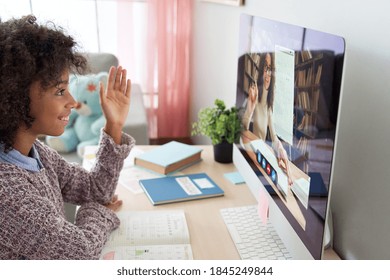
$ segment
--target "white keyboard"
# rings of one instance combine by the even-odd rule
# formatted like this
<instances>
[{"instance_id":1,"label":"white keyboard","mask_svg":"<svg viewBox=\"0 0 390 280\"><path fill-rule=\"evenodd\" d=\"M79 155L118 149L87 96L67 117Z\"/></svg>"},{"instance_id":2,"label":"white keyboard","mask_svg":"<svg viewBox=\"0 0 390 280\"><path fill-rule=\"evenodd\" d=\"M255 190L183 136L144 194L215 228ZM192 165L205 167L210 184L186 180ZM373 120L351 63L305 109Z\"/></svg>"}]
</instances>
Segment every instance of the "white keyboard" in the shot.
<instances>
[{"instance_id":1,"label":"white keyboard","mask_svg":"<svg viewBox=\"0 0 390 280\"><path fill-rule=\"evenodd\" d=\"M258 214L257 205L252 205L248 206L221 209L220 212L238 252L239 252L241 259L255 259L278 260L291 259L291 256L285 247L283 243L270 223L263 224Z\"/></svg>"}]
</instances>

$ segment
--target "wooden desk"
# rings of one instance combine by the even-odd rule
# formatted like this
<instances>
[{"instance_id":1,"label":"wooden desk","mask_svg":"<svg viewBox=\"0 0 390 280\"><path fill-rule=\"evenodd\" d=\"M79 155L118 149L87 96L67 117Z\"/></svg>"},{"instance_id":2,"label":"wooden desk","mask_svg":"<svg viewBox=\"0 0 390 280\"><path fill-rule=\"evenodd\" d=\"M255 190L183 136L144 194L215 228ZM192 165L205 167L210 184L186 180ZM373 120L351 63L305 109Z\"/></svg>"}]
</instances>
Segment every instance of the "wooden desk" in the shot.
<instances>
[{"instance_id":1,"label":"wooden desk","mask_svg":"<svg viewBox=\"0 0 390 280\"><path fill-rule=\"evenodd\" d=\"M219 197L153 206L144 193L138 194L134 194L130 191L122 187L118 187L117 192L119 196L123 201L123 210L151 210L155 211L167 209L180 209L185 211L187 221L189 229L192 249L194 259L215 260L240 259L239 255L220 214L220 209L223 208L243 206L256 204L257 202L245 184L235 185L226 179L222 174L236 171L234 164L223 164L214 162L212 146L199 146L203 149L201 162L193 165L183 170L179 174L184 174L205 172L224 190L225 194L223 197ZM338 257L333 251L327 250L326 259L334 259ZM136 146L144 151L153 148L153 146Z\"/></svg>"}]
</instances>

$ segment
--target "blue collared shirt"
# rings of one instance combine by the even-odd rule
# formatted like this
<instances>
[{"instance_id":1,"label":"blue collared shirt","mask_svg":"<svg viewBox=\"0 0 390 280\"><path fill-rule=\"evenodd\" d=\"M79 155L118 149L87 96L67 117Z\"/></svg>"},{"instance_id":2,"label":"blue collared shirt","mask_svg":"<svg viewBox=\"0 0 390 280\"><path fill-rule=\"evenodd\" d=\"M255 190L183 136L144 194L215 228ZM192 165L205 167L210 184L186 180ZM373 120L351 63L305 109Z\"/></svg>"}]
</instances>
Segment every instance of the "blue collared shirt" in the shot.
<instances>
[{"instance_id":1,"label":"blue collared shirt","mask_svg":"<svg viewBox=\"0 0 390 280\"><path fill-rule=\"evenodd\" d=\"M0 162L9 163L17 166L23 169L33 172L39 172L43 167L43 165L39 157L39 155L35 147L35 145L33 145L31 150L29 154L31 156L26 156L22 154L18 151L14 149L11 150L7 153L4 152L4 145L0 143Z\"/></svg>"}]
</instances>

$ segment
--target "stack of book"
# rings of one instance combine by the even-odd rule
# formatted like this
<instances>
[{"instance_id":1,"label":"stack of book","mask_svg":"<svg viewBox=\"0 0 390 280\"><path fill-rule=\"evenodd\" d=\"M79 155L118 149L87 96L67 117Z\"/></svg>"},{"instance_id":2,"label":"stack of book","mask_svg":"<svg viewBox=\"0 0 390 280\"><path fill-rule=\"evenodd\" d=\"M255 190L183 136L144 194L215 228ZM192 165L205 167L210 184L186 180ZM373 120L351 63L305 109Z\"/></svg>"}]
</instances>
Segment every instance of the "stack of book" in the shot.
<instances>
[{"instance_id":1,"label":"stack of book","mask_svg":"<svg viewBox=\"0 0 390 280\"><path fill-rule=\"evenodd\" d=\"M168 176L160 178L146 179L140 180L139 183L145 192L145 193L153 205L157 205L169 203L186 201L200 199L215 197L224 195L224 191L205 173L195 173L197 174L192 174L173 176Z\"/></svg>"},{"instance_id":2,"label":"stack of book","mask_svg":"<svg viewBox=\"0 0 390 280\"><path fill-rule=\"evenodd\" d=\"M168 143L154 148L142 154L138 155L134 158L134 162L135 166L139 166L163 175L170 175L158 178L146 179L139 180L140 185L153 205L158 205L168 203L199 199L219 196L223 196L224 192L207 174L203 173L171 176L173 172L180 170L193 164L201 160L201 156L202 148L174 141Z\"/></svg>"}]
</instances>

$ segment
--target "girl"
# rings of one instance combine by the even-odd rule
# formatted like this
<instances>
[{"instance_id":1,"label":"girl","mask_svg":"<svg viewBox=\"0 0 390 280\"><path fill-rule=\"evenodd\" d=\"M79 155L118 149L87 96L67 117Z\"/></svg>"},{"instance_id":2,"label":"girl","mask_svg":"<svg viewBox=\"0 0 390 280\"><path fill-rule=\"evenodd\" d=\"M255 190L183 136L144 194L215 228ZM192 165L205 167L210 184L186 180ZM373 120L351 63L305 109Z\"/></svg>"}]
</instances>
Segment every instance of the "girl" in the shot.
<instances>
[{"instance_id":1,"label":"girl","mask_svg":"<svg viewBox=\"0 0 390 280\"><path fill-rule=\"evenodd\" d=\"M0 259L97 259L110 233L119 226L119 220L115 213L122 203L114 194L123 161L127 156L134 144L134 138L121 132L129 110L131 82L126 79L126 69L111 67L106 90L100 85L100 102L107 122L102 130L97 158L97 162L89 173L77 164L70 164L55 151L36 139L40 134L57 136L63 133L69 119L69 115L76 102L68 91L69 73L83 73L86 68L86 59L75 51L76 44L72 37L66 35L53 24L39 25L32 15L0 23L0 213ZM64 215L64 202L80 205L75 224L68 222Z\"/></svg>"}]
</instances>

